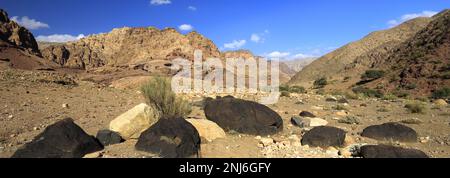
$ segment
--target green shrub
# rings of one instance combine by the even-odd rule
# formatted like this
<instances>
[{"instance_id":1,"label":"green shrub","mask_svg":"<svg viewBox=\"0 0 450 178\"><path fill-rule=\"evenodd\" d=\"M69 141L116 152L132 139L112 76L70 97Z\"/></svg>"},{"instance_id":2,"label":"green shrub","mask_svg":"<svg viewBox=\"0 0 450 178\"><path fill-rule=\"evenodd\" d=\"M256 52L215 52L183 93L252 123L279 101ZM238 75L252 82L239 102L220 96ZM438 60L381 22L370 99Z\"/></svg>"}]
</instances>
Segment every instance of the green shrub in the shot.
<instances>
[{"instance_id":1,"label":"green shrub","mask_svg":"<svg viewBox=\"0 0 450 178\"><path fill-rule=\"evenodd\" d=\"M342 111L343 110L347 111L348 110L345 106L341 105L338 105L332 108L335 110Z\"/></svg>"},{"instance_id":2,"label":"green shrub","mask_svg":"<svg viewBox=\"0 0 450 178\"><path fill-rule=\"evenodd\" d=\"M385 72L381 70L369 70L365 72L361 77L361 79L366 80L373 80L378 79L384 76L385 74Z\"/></svg>"},{"instance_id":3,"label":"green shrub","mask_svg":"<svg viewBox=\"0 0 450 178\"><path fill-rule=\"evenodd\" d=\"M432 93L432 98L435 99L446 99L450 98L450 88L446 87L443 88L438 90L437 90Z\"/></svg>"},{"instance_id":4,"label":"green shrub","mask_svg":"<svg viewBox=\"0 0 450 178\"><path fill-rule=\"evenodd\" d=\"M386 94L388 95L384 95L382 99L385 100L392 101L398 99L398 97L396 95L392 94Z\"/></svg>"},{"instance_id":5,"label":"green shrub","mask_svg":"<svg viewBox=\"0 0 450 178\"><path fill-rule=\"evenodd\" d=\"M406 108L412 113L425 113L425 105L420 102L415 101L405 105L405 109Z\"/></svg>"},{"instance_id":6,"label":"green shrub","mask_svg":"<svg viewBox=\"0 0 450 178\"><path fill-rule=\"evenodd\" d=\"M156 107L161 113L163 118L169 119L172 118L183 117L187 115L192 111L189 103L181 98L177 97L175 93L172 90L170 81L166 79L160 77L156 77L141 87L141 90L145 99L148 104Z\"/></svg>"},{"instance_id":7,"label":"green shrub","mask_svg":"<svg viewBox=\"0 0 450 178\"><path fill-rule=\"evenodd\" d=\"M356 125L360 124L359 118L358 118L354 116L348 116L342 119L338 120L338 123L340 123L352 125Z\"/></svg>"},{"instance_id":8,"label":"green shrub","mask_svg":"<svg viewBox=\"0 0 450 178\"><path fill-rule=\"evenodd\" d=\"M416 89L417 87L417 85L415 84L409 84L405 86L405 89L410 90Z\"/></svg>"},{"instance_id":9,"label":"green shrub","mask_svg":"<svg viewBox=\"0 0 450 178\"><path fill-rule=\"evenodd\" d=\"M323 77L319 79L314 81L314 87L317 88L324 88L328 83L326 78L324 77Z\"/></svg>"},{"instance_id":10,"label":"green shrub","mask_svg":"<svg viewBox=\"0 0 450 178\"><path fill-rule=\"evenodd\" d=\"M290 89L291 88L287 85L283 85L285 84L282 85L281 84L279 88L280 92L285 91L289 91Z\"/></svg>"},{"instance_id":11,"label":"green shrub","mask_svg":"<svg viewBox=\"0 0 450 178\"><path fill-rule=\"evenodd\" d=\"M361 94L362 94L366 97L374 97L381 98L385 95L380 91L378 90L374 90L364 87L357 87L352 89L354 93Z\"/></svg>"}]
</instances>

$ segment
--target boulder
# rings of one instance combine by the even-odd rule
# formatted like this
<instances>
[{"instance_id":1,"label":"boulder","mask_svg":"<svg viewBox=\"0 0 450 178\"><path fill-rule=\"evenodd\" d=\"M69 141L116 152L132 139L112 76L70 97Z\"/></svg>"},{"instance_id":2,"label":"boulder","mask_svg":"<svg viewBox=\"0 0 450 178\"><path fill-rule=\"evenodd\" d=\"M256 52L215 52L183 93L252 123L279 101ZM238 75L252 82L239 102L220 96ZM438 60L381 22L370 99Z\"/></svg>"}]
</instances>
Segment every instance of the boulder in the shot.
<instances>
[{"instance_id":1,"label":"boulder","mask_svg":"<svg viewBox=\"0 0 450 178\"><path fill-rule=\"evenodd\" d=\"M331 146L339 147L343 146L345 142L346 132L343 130L338 128L325 126L320 126L312 129L306 133L304 135L301 141L302 145L308 145L314 147L333 147Z\"/></svg>"},{"instance_id":2,"label":"boulder","mask_svg":"<svg viewBox=\"0 0 450 178\"><path fill-rule=\"evenodd\" d=\"M202 139L202 143L203 141L204 140L210 142L214 141L216 139L221 138L225 138L226 136L226 132L215 123L211 121L204 119L187 119L188 122L194 126L197 130L199 134Z\"/></svg>"},{"instance_id":3,"label":"boulder","mask_svg":"<svg viewBox=\"0 0 450 178\"><path fill-rule=\"evenodd\" d=\"M327 100L325 101L330 102L337 102L338 100L334 97L329 97L325 99Z\"/></svg>"},{"instance_id":4,"label":"boulder","mask_svg":"<svg viewBox=\"0 0 450 178\"><path fill-rule=\"evenodd\" d=\"M299 115L302 117L308 117L315 118L316 117L313 113L306 111L302 111Z\"/></svg>"},{"instance_id":5,"label":"boulder","mask_svg":"<svg viewBox=\"0 0 450 178\"><path fill-rule=\"evenodd\" d=\"M135 139L139 138L140 134L151 126L158 121L160 117L160 113L155 109L143 103L136 106L135 107L119 116L110 122L109 129L112 131L119 133L122 138L126 140L131 139Z\"/></svg>"},{"instance_id":6,"label":"boulder","mask_svg":"<svg viewBox=\"0 0 450 178\"><path fill-rule=\"evenodd\" d=\"M226 131L235 131L241 133L255 135L271 135L283 130L283 121L279 114L278 114L267 106L251 101L242 100L229 97L224 97L217 99L213 100L211 99L206 101L204 110L207 118L208 119L216 123Z\"/></svg>"},{"instance_id":7,"label":"boulder","mask_svg":"<svg viewBox=\"0 0 450 178\"><path fill-rule=\"evenodd\" d=\"M361 136L378 140L385 141L389 141L410 142L416 142L417 140L417 135L416 131L411 128L398 123L384 123L386 124L370 126L364 129L361 135Z\"/></svg>"},{"instance_id":8,"label":"boulder","mask_svg":"<svg viewBox=\"0 0 450 178\"><path fill-rule=\"evenodd\" d=\"M16 151L12 157L15 158L81 158L87 154L102 150L103 146L93 137L85 133L79 126L74 123L72 119L67 118L47 127L43 132L34 138L31 142L26 144L21 148Z\"/></svg>"},{"instance_id":9,"label":"boulder","mask_svg":"<svg viewBox=\"0 0 450 178\"><path fill-rule=\"evenodd\" d=\"M428 156L423 152L419 150L413 149L408 149L404 148L385 145L366 145L361 147L360 151L361 157L366 158L428 158Z\"/></svg>"},{"instance_id":10,"label":"boulder","mask_svg":"<svg viewBox=\"0 0 450 178\"><path fill-rule=\"evenodd\" d=\"M338 103L345 104L343 103L347 103L348 105L349 101L347 99L343 98L342 98L338 100Z\"/></svg>"},{"instance_id":11,"label":"boulder","mask_svg":"<svg viewBox=\"0 0 450 178\"><path fill-rule=\"evenodd\" d=\"M195 127L184 119L182 118L175 118L173 119L161 119L156 123L148 129L141 134L135 146L136 150L157 154L161 157L166 158L177 158L198 157L201 142L199 134Z\"/></svg>"},{"instance_id":12,"label":"boulder","mask_svg":"<svg viewBox=\"0 0 450 178\"><path fill-rule=\"evenodd\" d=\"M445 100L441 99L436 99L438 100L433 101L433 103L439 106L447 106L448 104Z\"/></svg>"},{"instance_id":13,"label":"boulder","mask_svg":"<svg viewBox=\"0 0 450 178\"><path fill-rule=\"evenodd\" d=\"M108 130L101 130L97 133L96 137L100 142L103 146L107 146L115 144L121 143L123 140L120 135L116 132Z\"/></svg>"}]
</instances>

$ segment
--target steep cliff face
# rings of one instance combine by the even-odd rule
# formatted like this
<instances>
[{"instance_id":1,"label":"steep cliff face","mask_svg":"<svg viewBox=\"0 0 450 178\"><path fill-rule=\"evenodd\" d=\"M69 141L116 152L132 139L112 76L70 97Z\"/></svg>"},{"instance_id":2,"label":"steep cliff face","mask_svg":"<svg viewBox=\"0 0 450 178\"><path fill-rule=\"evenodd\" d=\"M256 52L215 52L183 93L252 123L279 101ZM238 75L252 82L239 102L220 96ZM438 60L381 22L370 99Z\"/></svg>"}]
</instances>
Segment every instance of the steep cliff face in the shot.
<instances>
[{"instance_id":1,"label":"steep cliff face","mask_svg":"<svg viewBox=\"0 0 450 178\"><path fill-rule=\"evenodd\" d=\"M150 63L165 61L168 63L173 59L179 57L192 60L195 49L202 50L204 59L211 57L220 57L220 52L214 43L210 40L201 35L196 32L192 32L186 35L178 33L175 29L169 28L161 30L152 27L146 28L130 28L126 27L112 30L110 33L94 35L87 37L75 42L71 42L62 45L50 46L42 50L43 56L47 59L55 62L65 67L87 69L95 68L104 66L117 67L144 65L148 68L155 67Z\"/></svg>"},{"instance_id":2,"label":"steep cliff face","mask_svg":"<svg viewBox=\"0 0 450 178\"><path fill-rule=\"evenodd\" d=\"M0 10L0 47L14 47L28 52L34 55L40 55L40 52L38 48L38 45L32 33L26 29L27 28L22 27L15 22L9 19L7 12L1 9Z\"/></svg>"}]
</instances>

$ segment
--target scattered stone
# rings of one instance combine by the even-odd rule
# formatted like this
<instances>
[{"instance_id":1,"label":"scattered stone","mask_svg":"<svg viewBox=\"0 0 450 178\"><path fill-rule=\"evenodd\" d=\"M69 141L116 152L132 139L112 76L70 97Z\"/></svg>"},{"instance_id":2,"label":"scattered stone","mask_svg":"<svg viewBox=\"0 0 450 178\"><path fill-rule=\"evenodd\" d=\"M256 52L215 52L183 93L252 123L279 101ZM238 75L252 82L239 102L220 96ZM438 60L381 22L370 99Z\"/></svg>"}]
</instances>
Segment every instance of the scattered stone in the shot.
<instances>
[{"instance_id":1,"label":"scattered stone","mask_svg":"<svg viewBox=\"0 0 450 178\"><path fill-rule=\"evenodd\" d=\"M413 125L412 124L418 125L423 123L423 121L417 118L412 118L410 119L402 120L401 123Z\"/></svg>"},{"instance_id":2,"label":"scattered stone","mask_svg":"<svg viewBox=\"0 0 450 178\"><path fill-rule=\"evenodd\" d=\"M264 146L266 147L271 145L274 144L274 140L271 138L261 138L260 143Z\"/></svg>"},{"instance_id":3,"label":"scattered stone","mask_svg":"<svg viewBox=\"0 0 450 178\"><path fill-rule=\"evenodd\" d=\"M368 105L364 103L360 104L360 107L367 107Z\"/></svg>"},{"instance_id":4,"label":"scattered stone","mask_svg":"<svg viewBox=\"0 0 450 178\"><path fill-rule=\"evenodd\" d=\"M108 130L101 130L97 133L96 137L102 144L103 146L107 146L117 144L122 142L123 140L120 135L116 132Z\"/></svg>"},{"instance_id":5,"label":"scattered stone","mask_svg":"<svg viewBox=\"0 0 450 178\"><path fill-rule=\"evenodd\" d=\"M37 131L41 128L37 127L33 127L34 132L35 131Z\"/></svg>"},{"instance_id":6,"label":"scattered stone","mask_svg":"<svg viewBox=\"0 0 450 178\"><path fill-rule=\"evenodd\" d=\"M302 111L299 115L302 117L306 117L315 118L316 117L313 113L306 111Z\"/></svg>"},{"instance_id":7,"label":"scattered stone","mask_svg":"<svg viewBox=\"0 0 450 178\"><path fill-rule=\"evenodd\" d=\"M206 142L211 142L215 140L215 139L224 138L226 137L226 132L215 123L211 121L204 119L187 119L187 121L195 127L199 133L199 134L202 139L202 143L204 139Z\"/></svg>"},{"instance_id":8,"label":"scattered stone","mask_svg":"<svg viewBox=\"0 0 450 178\"><path fill-rule=\"evenodd\" d=\"M366 158L428 158L428 156L423 152L419 150L413 149L408 149L404 148L385 145L364 145L366 146L362 146L360 151L361 157Z\"/></svg>"},{"instance_id":9,"label":"scattered stone","mask_svg":"<svg viewBox=\"0 0 450 178\"><path fill-rule=\"evenodd\" d=\"M417 142L417 135L416 131L409 127L402 125L398 123L384 123L386 124L370 126L364 129L361 135L361 136L370 138L378 140L389 141L410 142Z\"/></svg>"},{"instance_id":10,"label":"scattered stone","mask_svg":"<svg viewBox=\"0 0 450 178\"><path fill-rule=\"evenodd\" d=\"M328 121L325 120L320 118L304 118L296 116L293 116L291 119L292 124L297 126L301 128L311 127L315 127L328 125Z\"/></svg>"},{"instance_id":11,"label":"scattered stone","mask_svg":"<svg viewBox=\"0 0 450 178\"><path fill-rule=\"evenodd\" d=\"M69 105L65 103L63 105L62 103L62 108L69 108Z\"/></svg>"},{"instance_id":12,"label":"scattered stone","mask_svg":"<svg viewBox=\"0 0 450 178\"><path fill-rule=\"evenodd\" d=\"M346 134L344 130L338 128L325 126L319 126L321 127L316 127L307 132L303 137L301 141L302 145L307 145L315 147L331 147L333 146L340 147L344 145Z\"/></svg>"},{"instance_id":13,"label":"scattered stone","mask_svg":"<svg viewBox=\"0 0 450 178\"><path fill-rule=\"evenodd\" d=\"M138 105L114 119L114 120L110 122L109 129L112 131L119 133L122 138L126 140L139 138L140 134L147 129L156 122L157 122L160 116L159 112L155 109L143 103Z\"/></svg>"},{"instance_id":14,"label":"scattered stone","mask_svg":"<svg viewBox=\"0 0 450 178\"><path fill-rule=\"evenodd\" d=\"M433 102L433 103L439 106L447 106L448 104L445 100L441 99L438 99Z\"/></svg>"},{"instance_id":15,"label":"scattered stone","mask_svg":"<svg viewBox=\"0 0 450 178\"><path fill-rule=\"evenodd\" d=\"M103 146L93 137L85 133L79 126L74 123L72 119L68 118L47 127L44 132L35 137L31 142L26 144L21 148L14 153L13 158L81 158L87 154L90 153L102 150Z\"/></svg>"},{"instance_id":16,"label":"scattered stone","mask_svg":"<svg viewBox=\"0 0 450 178\"><path fill-rule=\"evenodd\" d=\"M336 112L336 115L339 116L344 117L348 115L349 114L345 111L340 111Z\"/></svg>"},{"instance_id":17,"label":"scattered stone","mask_svg":"<svg viewBox=\"0 0 450 178\"><path fill-rule=\"evenodd\" d=\"M257 140L261 140L261 136L256 136L255 139Z\"/></svg>"},{"instance_id":18,"label":"scattered stone","mask_svg":"<svg viewBox=\"0 0 450 178\"><path fill-rule=\"evenodd\" d=\"M337 99L334 97L328 97L327 99L326 97L326 102L337 102Z\"/></svg>"},{"instance_id":19,"label":"scattered stone","mask_svg":"<svg viewBox=\"0 0 450 178\"><path fill-rule=\"evenodd\" d=\"M352 125L356 125L360 124L359 118L358 118L355 116L348 116L342 119L338 120L338 123L340 123Z\"/></svg>"},{"instance_id":20,"label":"scattered stone","mask_svg":"<svg viewBox=\"0 0 450 178\"><path fill-rule=\"evenodd\" d=\"M343 98L342 98L338 100L338 103L344 104L348 104L349 102L347 99Z\"/></svg>"},{"instance_id":21,"label":"scattered stone","mask_svg":"<svg viewBox=\"0 0 450 178\"><path fill-rule=\"evenodd\" d=\"M9 119L13 119L15 117L13 115L9 115L8 118Z\"/></svg>"},{"instance_id":22,"label":"scattered stone","mask_svg":"<svg viewBox=\"0 0 450 178\"><path fill-rule=\"evenodd\" d=\"M176 118L172 119L161 119L156 123L148 129L141 134L135 146L136 150L148 152L156 154L163 158L177 158L198 157L201 142L199 134L193 125L188 122L182 118Z\"/></svg>"},{"instance_id":23,"label":"scattered stone","mask_svg":"<svg viewBox=\"0 0 450 178\"><path fill-rule=\"evenodd\" d=\"M253 135L271 135L282 131L283 127L283 122L282 117L268 107L255 102L232 98L233 97L223 97L225 98L215 99L216 100L211 99L206 101L206 104L204 109L206 117L210 120L216 123L220 126L226 131L234 130L235 131L241 133Z\"/></svg>"},{"instance_id":24,"label":"scattered stone","mask_svg":"<svg viewBox=\"0 0 450 178\"><path fill-rule=\"evenodd\" d=\"M102 151L97 151L99 152L89 153L91 154L87 154L82 158L87 158L85 159L92 158L100 158L102 155Z\"/></svg>"},{"instance_id":25,"label":"scattered stone","mask_svg":"<svg viewBox=\"0 0 450 178\"><path fill-rule=\"evenodd\" d=\"M419 137L420 143L428 143L430 141L430 137L428 136L426 137L420 137L420 139Z\"/></svg>"}]
</instances>

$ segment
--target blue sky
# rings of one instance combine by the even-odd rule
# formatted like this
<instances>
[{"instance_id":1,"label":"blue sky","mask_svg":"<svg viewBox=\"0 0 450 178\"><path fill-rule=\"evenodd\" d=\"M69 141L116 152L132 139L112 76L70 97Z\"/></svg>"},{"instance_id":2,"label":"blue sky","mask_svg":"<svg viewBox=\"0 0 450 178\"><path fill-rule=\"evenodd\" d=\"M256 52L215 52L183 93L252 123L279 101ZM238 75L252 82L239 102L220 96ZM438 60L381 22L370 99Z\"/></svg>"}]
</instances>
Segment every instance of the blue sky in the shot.
<instances>
[{"instance_id":1,"label":"blue sky","mask_svg":"<svg viewBox=\"0 0 450 178\"><path fill-rule=\"evenodd\" d=\"M62 0L0 0L0 7L6 10L11 18L29 27L38 39L45 40L70 40L85 35L108 32L113 28L128 26L132 27L153 26L160 28L171 27L176 28L183 33L195 30L214 41L221 50L248 49L252 51L257 55L292 58L296 56L318 56L330 51L347 43L359 39L373 31L389 28L405 20L418 16L429 16L446 8L450 8L450 0L320 0L175 0Z\"/></svg>"}]
</instances>

